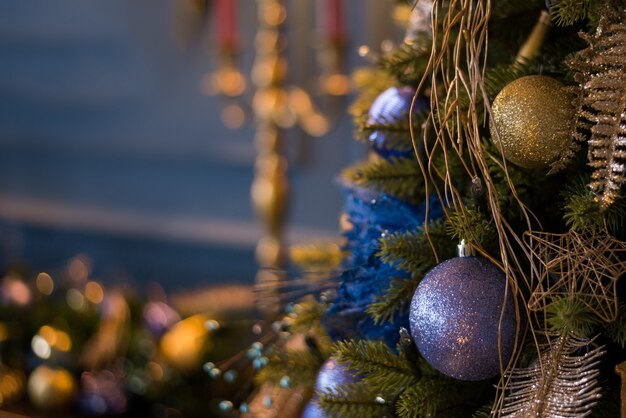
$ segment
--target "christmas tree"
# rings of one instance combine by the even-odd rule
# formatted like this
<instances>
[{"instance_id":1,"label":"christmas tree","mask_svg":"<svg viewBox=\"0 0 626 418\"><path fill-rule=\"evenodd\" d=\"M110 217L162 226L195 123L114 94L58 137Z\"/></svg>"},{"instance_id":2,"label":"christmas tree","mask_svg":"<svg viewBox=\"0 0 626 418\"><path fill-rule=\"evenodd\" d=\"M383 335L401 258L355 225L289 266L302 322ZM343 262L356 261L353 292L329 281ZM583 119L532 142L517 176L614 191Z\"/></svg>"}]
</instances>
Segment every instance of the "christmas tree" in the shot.
<instances>
[{"instance_id":1,"label":"christmas tree","mask_svg":"<svg viewBox=\"0 0 626 418\"><path fill-rule=\"evenodd\" d=\"M302 414L306 417L538 417L619 416L621 379L626 343L626 318L621 277L626 270L625 207L621 189L626 175L626 5L620 1L603 0L505 1L421 1L411 6L405 39L396 49L380 57L375 66L354 75L361 94L351 108L357 128L355 137L370 146L370 158L345 169L340 181L345 197L340 247L306 246L292 249L292 261L302 269L301 277L282 286L284 297L312 293L287 305L287 314L274 323L268 346L255 345L249 355L256 363L261 394L238 410L244 413L271 407L271 395L285 390L302 398L312 395ZM238 407L230 402L224 410Z\"/></svg>"}]
</instances>

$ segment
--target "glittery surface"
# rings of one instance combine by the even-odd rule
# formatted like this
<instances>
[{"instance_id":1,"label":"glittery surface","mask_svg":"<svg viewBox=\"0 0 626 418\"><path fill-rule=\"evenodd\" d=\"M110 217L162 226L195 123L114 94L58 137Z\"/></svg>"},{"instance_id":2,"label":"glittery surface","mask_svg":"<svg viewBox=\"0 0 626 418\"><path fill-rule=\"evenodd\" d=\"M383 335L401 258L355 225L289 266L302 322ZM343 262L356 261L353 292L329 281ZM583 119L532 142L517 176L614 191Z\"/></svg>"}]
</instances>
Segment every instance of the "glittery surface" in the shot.
<instances>
[{"instance_id":1,"label":"glittery surface","mask_svg":"<svg viewBox=\"0 0 626 418\"><path fill-rule=\"evenodd\" d=\"M412 87L392 87L386 90L375 99L370 108L369 113L368 123L373 124L381 124L392 123L404 120L408 120L412 102L415 91ZM414 151L412 147L407 147L402 149L392 148L387 144L389 132L376 130L371 133L369 140L373 150L384 158L395 157L407 157L412 156ZM428 99L423 96L418 96L413 111L415 112L428 110L430 106Z\"/></svg>"},{"instance_id":2,"label":"glittery surface","mask_svg":"<svg viewBox=\"0 0 626 418\"><path fill-rule=\"evenodd\" d=\"M498 94L492 105L494 120L498 130L500 141L497 140L493 123L490 127L492 137L497 146L500 142L504 153L507 160L524 168L545 169L556 160L571 139L570 138L574 112L569 95L563 89L563 84L552 78L545 76L534 75L520 78L509 84Z\"/></svg>"},{"instance_id":3,"label":"glittery surface","mask_svg":"<svg viewBox=\"0 0 626 418\"><path fill-rule=\"evenodd\" d=\"M346 225L342 232L345 242L343 249L348 253L342 266L344 270L339 279L339 286L333 301L324 318L324 324L329 334L334 340L349 339L364 339L383 340L391 347L395 347L398 340L398 327L408 327L408 315L395 315L393 321L375 324L370 316L365 311L367 306L371 303L387 289L392 277L408 278L410 274L384 262L377 256L379 239L382 235L419 227L423 224L425 213L425 204L416 206L399 200L393 197L352 185L344 184ZM436 219L442 216L442 210L438 199L434 196L430 201L430 219Z\"/></svg>"},{"instance_id":4,"label":"glittery surface","mask_svg":"<svg viewBox=\"0 0 626 418\"><path fill-rule=\"evenodd\" d=\"M316 380L315 389L316 393L307 405L302 415L302 418L322 418L326 417L317 404L319 397L318 399L317 393L326 390L332 390L338 386L356 382L360 380L360 378L352 373L352 371L348 371L345 365L338 363L332 356L321 367Z\"/></svg>"},{"instance_id":5,"label":"glittery surface","mask_svg":"<svg viewBox=\"0 0 626 418\"><path fill-rule=\"evenodd\" d=\"M411 303L410 314L410 325L411 333L421 354L434 368L451 377L462 380L481 380L495 376L501 371L498 353L498 330L504 299L506 279L504 274L488 260L480 257L463 257L447 260L430 271L424 278L418 287ZM513 352L516 329L515 310L512 297L508 297L501 325L501 336L502 358L505 366Z\"/></svg>"}]
</instances>

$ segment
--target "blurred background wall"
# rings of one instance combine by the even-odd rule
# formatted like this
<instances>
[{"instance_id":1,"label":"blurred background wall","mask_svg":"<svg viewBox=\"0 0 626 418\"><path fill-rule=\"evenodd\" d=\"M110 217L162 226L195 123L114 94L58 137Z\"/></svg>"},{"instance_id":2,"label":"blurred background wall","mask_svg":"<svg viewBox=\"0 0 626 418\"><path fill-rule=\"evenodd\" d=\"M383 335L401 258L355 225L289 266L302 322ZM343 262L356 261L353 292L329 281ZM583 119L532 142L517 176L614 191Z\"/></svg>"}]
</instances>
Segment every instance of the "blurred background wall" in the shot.
<instances>
[{"instance_id":1,"label":"blurred background wall","mask_svg":"<svg viewBox=\"0 0 626 418\"><path fill-rule=\"evenodd\" d=\"M224 104L218 98L204 94L201 87L204 76L216 68L214 24L211 14L203 17L193 12L184 1L158 0L55 0L0 0L0 268L24 264L35 270L59 267L78 252L90 255L95 271L104 280L158 281L166 288L192 287L225 282L251 283L256 269L253 252L260 232L248 197L254 171L254 123L250 120L237 130L226 129L219 115ZM365 149L351 139L353 126L345 113L350 98L332 110L338 123L324 138L309 138L297 129L288 132L286 140L292 186L288 238L292 242L336 237L342 195L333 180L343 166L363 156ZM288 1L289 81L314 92L318 68L315 55L316 24L315 15L316 0ZM366 63L357 54L358 45L368 44L375 48L395 30L388 14L393 0L347 0L348 71ZM249 74L254 57L253 40L256 27L256 4L251 0L239 1L239 24L243 47L240 63L245 74Z\"/></svg>"}]
</instances>

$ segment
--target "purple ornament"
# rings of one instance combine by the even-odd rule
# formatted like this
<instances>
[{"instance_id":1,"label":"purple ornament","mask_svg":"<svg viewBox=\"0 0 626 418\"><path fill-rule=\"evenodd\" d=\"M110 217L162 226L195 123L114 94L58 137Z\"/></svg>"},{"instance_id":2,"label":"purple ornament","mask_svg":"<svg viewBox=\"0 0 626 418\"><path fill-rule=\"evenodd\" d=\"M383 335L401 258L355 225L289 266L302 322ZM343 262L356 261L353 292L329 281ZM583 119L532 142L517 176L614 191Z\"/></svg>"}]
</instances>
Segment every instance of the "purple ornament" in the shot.
<instances>
[{"instance_id":1,"label":"purple ornament","mask_svg":"<svg viewBox=\"0 0 626 418\"><path fill-rule=\"evenodd\" d=\"M444 374L460 380L476 381L493 377L500 372L500 360L498 350L499 337L503 364L507 364L514 350L517 324L514 301L509 289L504 314L502 310L505 299L506 277L500 269L485 258L477 257L457 257L443 262L430 271L420 283L415 293L411 304L409 321L412 335L419 351L429 364Z\"/></svg>"},{"instance_id":2,"label":"purple ornament","mask_svg":"<svg viewBox=\"0 0 626 418\"><path fill-rule=\"evenodd\" d=\"M338 363L336 359L331 357L321 367L316 380L315 389L316 393L306 406L302 414L302 418L327 418L321 409L318 404L319 399L318 394L323 391L333 390L339 386L351 383L355 383L360 380L359 376L355 376L352 371L348 371L346 364Z\"/></svg>"},{"instance_id":3,"label":"purple ornament","mask_svg":"<svg viewBox=\"0 0 626 418\"><path fill-rule=\"evenodd\" d=\"M79 405L82 411L88 415L120 415L127 411L127 399L124 390L123 377L115 375L112 371L106 370L97 372L83 372L81 376L81 391L78 400Z\"/></svg>"},{"instance_id":4,"label":"purple ornament","mask_svg":"<svg viewBox=\"0 0 626 418\"><path fill-rule=\"evenodd\" d=\"M154 337L158 339L170 328L181 319L180 315L170 306L163 302L150 302L145 305L143 312L143 321L145 326Z\"/></svg>"},{"instance_id":5,"label":"purple ornament","mask_svg":"<svg viewBox=\"0 0 626 418\"><path fill-rule=\"evenodd\" d=\"M368 124L385 124L408 120L415 91L412 87L402 86L404 87L392 87L386 90L377 97L372 104L369 111ZM381 130L375 130L369 135L369 140L373 150L384 158L398 157L399 158L407 158L413 156L414 151L408 140L406 145L400 148L391 146L392 135L397 135L397 133ZM416 100L413 110L414 113L428 111L430 107L429 101L425 96L419 95Z\"/></svg>"}]
</instances>

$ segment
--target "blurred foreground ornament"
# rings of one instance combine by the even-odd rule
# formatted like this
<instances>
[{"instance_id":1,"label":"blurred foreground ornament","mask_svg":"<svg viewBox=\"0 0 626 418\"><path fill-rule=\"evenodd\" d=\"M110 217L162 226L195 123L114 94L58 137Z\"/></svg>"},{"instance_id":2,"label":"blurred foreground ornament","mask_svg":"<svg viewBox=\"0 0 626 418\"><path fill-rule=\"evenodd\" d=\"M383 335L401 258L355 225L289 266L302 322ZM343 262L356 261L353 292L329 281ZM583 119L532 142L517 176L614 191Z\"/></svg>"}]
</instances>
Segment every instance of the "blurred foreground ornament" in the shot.
<instances>
[{"instance_id":1,"label":"blurred foreground ornament","mask_svg":"<svg viewBox=\"0 0 626 418\"><path fill-rule=\"evenodd\" d=\"M102 316L97 332L89 339L85 345L81 359L81 363L89 370L94 370L111 363L119 355L125 351L127 343L129 330L130 310L125 298L123 294L119 291L109 291L102 301Z\"/></svg>"},{"instance_id":2,"label":"blurred foreground ornament","mask_svg":"<svg viewBox=\"0 0 626 418\"><path fill-rule=\"evenodd\" d=\"M412 156L414 152L413 147L408 144L397 144L394 140L395 131L389 129L389 125L398 124L408 125L410 121L411 108L413 104L413 99L415 95L415 89L407 86L393 87L386 90L377 97L372 104L369 110L367 124L373 127L373 130L369 137L370 144L373 150L381 156L385 158L396 157L403 157L407 158ZM413 108L413 112L428 112L430 105L429 101L424 95L418 95Z\"/></svg>"},{"instance_id":3,"label":"blurred foreground ornament","mask_svg":"<svg viewBox=\"0 0 626 418\"><path fill-rule=\"evenodd\" d=\"M208 318L201 315L195 315L179 322L165 333L160 342L159 347L166 361L176 368L182 371L188 371L192 370L200 365L204 351L207 347L208 340L208 333L205 325Z\"/></svg>"},{"instance_id":4,"label":"blurred foreground ornament","mask_svg":"<svg viewBox=\"0 0 626 418\"><path fill-rule=\"evenodd\" d=\"M0 285L0 296L3 302L20 306L27 306L31 300L31 290L21 278L13 274L9 274L2 278Z\"/></svg>"},{"instance_id":5,"label":"blurred foreground ornament","mask_svg":"<svg viewBox=\"0 0 626 418\"><path fill-rule=\"evenodd\" d=\"M334 392L340 386L360 381L359 377L354 375L352 371L349 371L346 365L338 362L335 358L331 357L321 367L316 380L315 387L315 395L306 406L301 418L323 418L327 417L319 406L319 395L327 391Z\"/></svg>"},{"instance_id":6,"label":"blurred foreground ornament","mask_svg":"<svg viewBox=\"0 0 626 418\"><path fill-rule=\"evenodd\" d=\"M492 103L493 119L490 129L492 139L508 161L525 168L547 170L551 163L555 162L571 141L571 133L573 108L571 104L571 98L559 81L546 76L534 75L519 78L503 88Z\"/></svg>"},{"instance_id":7,"label":"blurred foreground ornament","mask_svg":"<svg viewBox=\"0 0 626 418\"><path fill-rule=\"evenodd\" d=\"M30 400L37 408L48 411L68 408L74 399L76 390L76 384L74 378L70 372L65 369L58 367L53 368L46 365L40 365L30 375L28 381L28 392Z\"/></svg>"},{"instance_id":8,"label":"blurred foreground ornament","mask_svg":"<svg viewBox=\"0 0 626 418\"><path fill-rule=\"evenodd\" d=\"M104 370L96 372L83 372L80 379L81 385L81 390L78 397L78 401L81 409L86 413L90 415L118 415L124 413L127 408L127 401L124 389L124 383L122 379L109 370Z\"/></svg>"},{"instance_id":9,"label":"blurred foreground ornament","mask_svg":"<svg viewBox=\"0 0 626 418\"><path fill-rule=\"evenodd\" d=\"M510 288L507 292L506 276L498 267L485 258L479 257L456 257L443 262L430 271L419 284L412 300L409 318L412 336L420 353L431 366L448 376L461 380L476 381L494 377L506 366L514 350L517 328L515 305Z\"/></svg>"},{"instance_id":10,"label":"blurred foreground ornament","mask_svg":"<svg viewBox=\"0 0 626 418\"><path fill-rule=\"evenodd\" d=\"M164 302L149 302L144 306L143 313L143 321L145 326L148 330L155 338L159 338L176 323L181 319L179 313L170 306Z\"/></svg>"},{"instance_id":11,"label":"blurred foreground ornament","mask_svg":"<svg viewBox=\"0 0 626 418\"><path fill-rule=\"evenodd\" d=\"M25 383L25 378L22 372L8 367L0 363L0 407L4 406L19 399L24 391Z\"/></svg>"}]
</instances>

